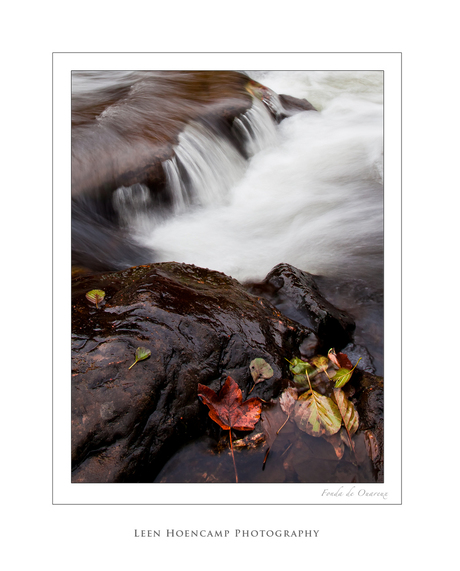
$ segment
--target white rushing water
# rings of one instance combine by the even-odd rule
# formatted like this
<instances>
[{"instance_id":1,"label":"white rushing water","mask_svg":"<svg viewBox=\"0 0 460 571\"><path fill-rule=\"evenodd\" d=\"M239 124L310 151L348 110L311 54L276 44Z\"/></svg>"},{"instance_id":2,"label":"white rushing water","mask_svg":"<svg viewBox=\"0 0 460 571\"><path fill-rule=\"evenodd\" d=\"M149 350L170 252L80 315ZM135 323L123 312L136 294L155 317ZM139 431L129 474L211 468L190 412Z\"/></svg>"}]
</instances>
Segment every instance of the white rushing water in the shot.
<instances>
[{"instance_id":1,"label":"white rushing water","mask_svg":"<svg viewBox=\"0 0 460 571\"><path fill-rule=\"evenodd\" d=\"M192 186L192 194L186 194L176 161L168 161L165 168L174 198L175 214L161 221L136 220L134 229L140 242L155 250L155 261L179 261L221 271L242 281L261 279L278 263L286 262L311 273L380 280L383 263L383 75L379 72L306 72L247 72L251 77L277 92L308 99L320 112L300 112L275 125L261 104L255 105L247 117L235 124L235 129L249 133L248 152L252 155L249 161L242 160L229 144L220 140L197 125L190 125L181 138L176 155L186 170Z\"/></svg>"}]
</instances>

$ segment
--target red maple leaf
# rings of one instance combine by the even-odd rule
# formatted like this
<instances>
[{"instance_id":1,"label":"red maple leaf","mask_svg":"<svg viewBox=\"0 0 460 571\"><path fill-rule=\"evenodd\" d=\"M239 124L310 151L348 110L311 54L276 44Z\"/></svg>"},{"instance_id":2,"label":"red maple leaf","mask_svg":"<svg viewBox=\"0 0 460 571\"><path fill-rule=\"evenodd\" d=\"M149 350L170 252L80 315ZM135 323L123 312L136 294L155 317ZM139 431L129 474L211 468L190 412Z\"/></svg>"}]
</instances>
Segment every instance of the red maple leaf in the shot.
<instances>
[{"instance_id":1,"label":"red maple leaf","mask_svg":"<svg viewBox=\"0 0 460 571\"><path fill-rule=\"evenodd\" d=\"M213 390L206 386L201 384L198 385L198 396L210 409L209 416L225 430L235 429L238 430L253 430L260 417L262 405L260 399L256 397L251 398L243 403L242 393L237 383L229 376L220 390L218 394Z\"/></svg>"},{"instance_id":2,"label":"red maple leaf","mask_svg":"<svg viewBox=\"0 0 460 571\"><path fill-rule=\"evenodd\" d=\"M224 384L218 393L204 385L198 383L198 395L201 401L209 407L209 416L222 428L229 431L230 442L235 470L236 480L238 483L238 479L232 444L231 429L242 430L248 431L253 430L260 417L262 406L260 399L256 397L249 399L243 403L243 398L242 393L237 383L229 376Z\"/></svg>"}]
</instances>

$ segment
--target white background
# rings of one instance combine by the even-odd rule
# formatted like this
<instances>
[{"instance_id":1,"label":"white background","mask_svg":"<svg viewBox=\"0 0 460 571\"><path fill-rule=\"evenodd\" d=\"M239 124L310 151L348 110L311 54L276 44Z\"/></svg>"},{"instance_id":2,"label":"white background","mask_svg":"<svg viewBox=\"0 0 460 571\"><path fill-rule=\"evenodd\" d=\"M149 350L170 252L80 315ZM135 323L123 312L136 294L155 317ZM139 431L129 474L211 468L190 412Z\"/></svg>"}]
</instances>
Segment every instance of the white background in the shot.
<instances>
[{"instance_id":1,"label":"white background","mask_svg":"<svg viewBox=\"0 0 460 571\"><path fill-rule=\"evenodd\" d=\"M401 567L408 564L422 570L453 562L455 523L448 517L458 508L455 439L455 372L457 308L456 256L451 250L458 242L456 230L457 155L454 133L458 132L454 17L438 3L434 12L419 5L417 11L389 2L374 9L368 2L324 3L312 7L256 5L237 2L219 9L215 3L175 4L169 13L158 6L78 3L61 16L63 4L38 4L10 14L6 25L2 90L3 187L2 248L4 264L2 298L7 313L3 328L2 423L3 444L2 479L3 558L10 569L28 569L39 564L51 569L100 569L153 568L171 561L172 569L189 564L226 569L259 566L269 569L319 566L325 563L347 569ZM51 270L52 199L51 194L51 52L107 51L183 51L403 52L403 472L402 505L379 506L269 505L246 506L52 505ZM318 539L134 539L134 529L319 529ZM284 501L284 486L266 494L262 486L256 491L257 502ZM56 203L54 212L55 238L69 231ZM387 356L399 371L400 342L396 339L394 355L387 352L391 340L385 339ZM67 271L59 246L55 242L54 272ZM386 430L400 420L385 414ZM54 290L54 304L66 293Z\"/></svg>"}]
</instances>

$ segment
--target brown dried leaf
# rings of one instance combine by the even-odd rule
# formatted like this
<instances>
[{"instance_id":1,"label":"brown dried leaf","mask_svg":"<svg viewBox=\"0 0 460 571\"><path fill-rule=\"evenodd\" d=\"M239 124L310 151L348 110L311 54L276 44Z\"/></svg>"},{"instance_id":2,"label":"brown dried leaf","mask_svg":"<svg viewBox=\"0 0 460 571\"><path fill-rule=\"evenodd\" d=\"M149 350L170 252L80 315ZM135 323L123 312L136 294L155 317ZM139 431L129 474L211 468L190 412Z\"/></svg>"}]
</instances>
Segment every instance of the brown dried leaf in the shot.
<instances>
[{"instance_id":1,"label":"brown dried leaf","mask_svg":"<svg viewBox=\"0 0 460 571\"><path fill-rule=\"evenodd\" d=\"M351 370L353 367L352 363L351 363L346 354L340 352L336 354L333 349L331 349L328 354L329 359L340 369L342 368Z\"/></svg>"},{"instance_id":2,"label":"brown dried leaf","mask_svg":"<svg viewBox=\"0 0 460 571\"><path fill-rule=\"evenodd\" d=\"M284 391L280 397L279 401L281 408L286 415L289 417L294 408L295 402L298 397L297 389L290 387Z\"/></svg>"}]
</instances>

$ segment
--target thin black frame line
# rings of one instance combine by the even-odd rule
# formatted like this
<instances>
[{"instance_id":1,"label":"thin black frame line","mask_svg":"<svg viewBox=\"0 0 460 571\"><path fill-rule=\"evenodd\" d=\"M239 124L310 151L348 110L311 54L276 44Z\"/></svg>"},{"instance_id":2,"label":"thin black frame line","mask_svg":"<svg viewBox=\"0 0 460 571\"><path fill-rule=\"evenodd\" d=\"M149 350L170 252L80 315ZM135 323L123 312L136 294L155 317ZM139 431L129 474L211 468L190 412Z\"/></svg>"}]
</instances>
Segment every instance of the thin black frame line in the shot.
<instances>
[{"instance_id":1,"label":"thin black frame line","mask_svg":"<svg viewBox=\"0 0 460 571\"><path fill-rule=\"evenodd\" d=\"M402 57L402 52L329 52L229 52L225 51L221 52L80 52L52 52L52 55L57 54L123 54L127 55L146 54L186 54L229 54L229 55L236 54L276 54L280 55L301 54L309 55L312 54L336 54L340 55L355 54L400 54Z\"/></svg>"}]
</instances>

